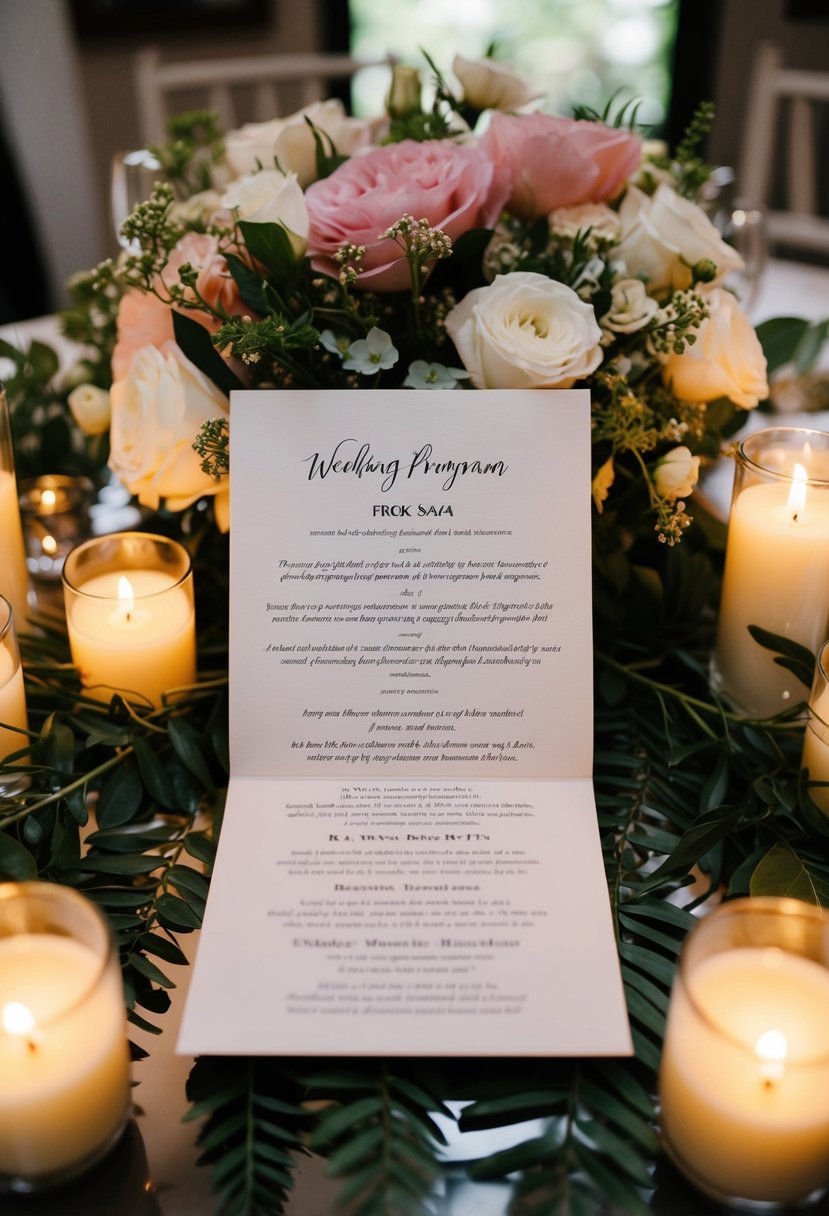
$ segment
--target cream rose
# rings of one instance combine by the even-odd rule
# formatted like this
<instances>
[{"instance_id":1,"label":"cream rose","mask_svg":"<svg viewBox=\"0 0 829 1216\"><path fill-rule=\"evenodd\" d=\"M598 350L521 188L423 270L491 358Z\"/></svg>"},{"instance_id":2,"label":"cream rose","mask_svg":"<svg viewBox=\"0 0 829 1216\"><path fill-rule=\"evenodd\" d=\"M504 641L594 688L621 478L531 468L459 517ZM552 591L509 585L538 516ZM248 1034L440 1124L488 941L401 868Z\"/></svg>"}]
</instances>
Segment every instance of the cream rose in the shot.
<instances>
[{"instance_id":1,"label":"cream rose","mask_svg":"<svg viewBox=\"0 0 829 1216\"><path fill-rule=\"evenodd\" d=\"M111 412L110 396L109 392L95 385L85 383L78 386L69 393L67 400L74 419L85 435L92 436L104 434L110 426Z\"/></svg>"},{"instance_id":2,"label":"cream rose","mask_svg":"<svg viewBox=\"0 0 829 1216\"><path fill-rule=\"evenodd\" d=\"M160 348L149 346L139 349L132 358L125 377L113 384L111 392L112 410L110 467L142 504L155 509L163 498L171 510L182 510L200 497L208 495L228 496L227 480L216 482L201 470L199 458L191 446L202 422L228 414L228 400L184 355L176 344L168 341ZM226 503L217 498L216 511L219 523L226 517Z\"/></svg>"},{"instance_id":3,"label":"cream rose","mask_svg":"<svg viewBox=\"0 0 829 1216\"><path fill-rule=\"evenodd\" d=\"M551 231L565 237L574 238L580 233L585 233L589 230L591 238L613 241L618 239L621 233L621 223L617 212L603 203L587 203L579 206L555 208L550 214L548 220Z\"/></svg>"},{"instance_id":4,"label":"cream rose","mask_svg":"<svg viewBox=\"0 0 829 1216\"><path fill-rule=\"evenodd\" d=\"M506 111L518 109L541 94L507 66L490 58L471 60L457 54L453 60L452 69L463 89L463 101L477 110L492 109Z\"/></svg>"},{"instance_id":5,"label":"cream rose","mask_svg":"<svg viewBox=\"0 0 829 1216\"><path fill-rule=\"evenodd\" d=\"M569 387L577 380L588 376L601 363L600 330L591 306L581 300L571 288L536 272L518 272L497 276L491 285L471 291L447 316L446 327L476 388L518 388Z\"/></svg>"},{"instance_id":6,"label":"cream rose","mask_svg":"<svg viewBox=\"0 0 829 1216\"><path fill-rule=\"evenodd\" d=\"M645 326L658 310L658 302L648 295L644 283L638 279L625 279L617 282L612 289L610 310L602 317L603 326L615 333L629 334L637 331Z\"/></svg>"},{"instance_id":7,"label":"cream rose","mask_svg":"<svg viewBox=\"0 0 829 1216\"><path fill-rule=\"evenodd\" d=\"M670 450L656 465L654 471L654 480L657 491L662 497L672 500L686 497L691 494L698 479L700 461L698 456L693 456L688 448L683 445Z\"/></svg>"},{"instance_id":8,"label":"cream rose","mask_svg":"<svg viewBox=\"0 0 829 1216\"><path fill-rule=\"evenodd\" d=\"M253 173L259 167L270 170L277 165L284 173L295 172L303 189L317 178L316 144L306 118L330 140L339 155L349 156L371 143L370 126L365 122L347 116L342 102L335 98L311 104L293 115L264 122L247 124L227 134L224 141L226 157L237 176Z\"/></svg>"},{"instance_id":9,"label":"cream rose","mask_svg":"<svg viewBox=\"0 0 829 1216\"><path fill-rule=\"evenodd\" d=\"M287 231L295 257L300 260L305 254L309 226L308 213L296 173L292 172L285 174L275 169L264 169L259 172L242 177L233 182L222 197L222 204L236 214L238 218L257 223L276 222Z\"/></svg>"},{"instance_id":10,"label":"cream rose","mask_svg":"<svg viewBox=\"0 0 829 1216\"><path fill-rule=\"evenodd\" d=\"M619 211L622 227L622 239L617 249L618 255L625 263L631 277L647 276L649 290L656 291L667 288L684 289L690 285L692 277L690 268L700 261L710 261L716 269L715 281L722 279L729 271L743 267L742 258L721 239L715 227L697 205L679 195L669 185L661 184L651 198L634 186L629 186Z\"/></svg>"},{"instance_id":11,"label":"cream rose","mask_svg":"<svg viewBox=\"0 0 829 1216\"><path fill-rule=\"evenodd\" d=\"M697 330L696 342L679 355L670 355L663 366L663 378L679 399L697 402L709 402L723 396L739 407L752 408L768 396L766 360L756 332L731 293L715 286L702 292L709 309L709 316Z\"/></svg>"}]
</instances>

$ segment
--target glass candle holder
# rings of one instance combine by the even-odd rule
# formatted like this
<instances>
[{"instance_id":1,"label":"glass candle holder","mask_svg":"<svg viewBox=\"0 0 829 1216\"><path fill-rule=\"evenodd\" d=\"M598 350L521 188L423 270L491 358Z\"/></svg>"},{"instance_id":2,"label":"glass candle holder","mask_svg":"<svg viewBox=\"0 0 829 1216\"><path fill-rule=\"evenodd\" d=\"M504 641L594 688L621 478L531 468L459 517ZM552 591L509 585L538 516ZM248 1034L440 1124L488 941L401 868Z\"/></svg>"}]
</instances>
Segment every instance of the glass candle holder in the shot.
<instances>
[{"instance_id":1,"label":"glass candle holder","mask_svg":"<svg viewBox=\"0 0 829 1216\"><path fill-rule=\"evenodd\" d=\"M5 762L7 756L26 746L27 736L18 732L28 730L28 723L23 674L15 630L13 612L10 602L0 595L0 763ZM0 792L9 793L20 784L20 778L8 772L8 765L6 771L0 772Z\"/></svg>"},{"instance_id":2,"label":"glass candle holder","mask_svg":"<svg viewBox=\"0 0 829 1216\"><path fill-rule=\"evenodd\" d=\"M751 624L807 647L814 653L829 633L829 433L799 428L774 428L753 433L738 445L716 645L712 669L713 682L739 709L756 716L771 716L807 697L808 689L795 675L774 661L774 652L761 646L748 632Z\"/></svg>"},{"instance_id":3,"label":"glass candle holder","mask_svg":"<svg viewBox=\"0 0 829 1216\"><path fill-rule=\"evenodd\" d=\"M88 534L89 506L93 491L92 483L86 478L55 475L44 475L21 483L19 500L23 526L27 566L32 578L55 581L60 579L64 561L70 550L84 540Z\"/></svg>"},{"instance_id":4,"label":"glass candle holder","mask_svg":"<svg viewBox=\"0 0 829 1216\"><path fill-rule=\"evenodd\" d=\"M0 883L0 1184L3 1190L23 1193L55 1187L86 1171L117 1142L130 1113L130 1075L122 981L107 924L99 910L77 891L46 882Z\"/></svg>"},{"instance_id":5,"label":"glass candle holder","mask_svg":"<svg viewBox=\"0 0 829 1216\"><path fill-rule=\"evenodd\" d=\"M196 644L192 570L189 555L181 545L166 537L129 531L93 539L72 550L64 563L63 584L71 654L88 696L108 702L115 691L127 698L160 707L166 694L196 683Z\"/></svg>"},{"instance_id":6,"label":"glass candle holder","mask_svg":"<svg viewBox=\"0 0 829 1216\"><path fill-rule=\"evenodd\" d=\"M660 1074L661 1121L664 1147L679 1169L699 1190L728 1207L772 1211L818 1198L829 1184L829 912L794 899L752 898L726 903L704 918L686 939L671 997Z\"/></svg>"},{"instance_id":7,"label":"glass candle holder","mask_svg":"<svg viewBox=\"0 0 829 1216\"><path fill-rule=\"evenodd\" d=\"M818 651L814 678L808 704L808 715L804 738L801 767L808 770L810 782L829 782L829 640ZM812 799L825 813L829 814L829 784L823 785L810 785L809 794Z\"/></svg>"},{"instance_id":8,"label":"glass candle holder","mask_svg":"<svg viewBox=\"0 0 829 1216\"><path fill-rule=\"evenodd\" d=\"M24 629L28 622L29 605L28 601L29 583L18 498L9 409L5 391L0 383L0 593L12 604L17 628Z\"/></svg>"}]
</instances>

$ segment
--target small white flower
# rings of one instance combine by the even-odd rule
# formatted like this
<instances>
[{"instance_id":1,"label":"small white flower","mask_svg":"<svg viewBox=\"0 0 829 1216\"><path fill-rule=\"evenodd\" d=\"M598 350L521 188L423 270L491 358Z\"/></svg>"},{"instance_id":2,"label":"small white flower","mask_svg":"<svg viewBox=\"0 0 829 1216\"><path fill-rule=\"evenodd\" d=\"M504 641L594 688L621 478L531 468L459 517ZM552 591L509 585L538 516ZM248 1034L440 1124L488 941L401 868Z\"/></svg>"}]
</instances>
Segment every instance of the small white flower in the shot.
<instances>
[{"instance_id":1,"label":"small white flower","mask_svg":"<svg viewBox=\"0 0 829 1216\"><path fill-rule=\"evenodd\" d=\"M658 302L648 295L645 286L641 280L627 278L613 285L610 310L602 317L603 326L615 333L628 334L633 333L647 325L659 310Z\"/></svg>"},{"instance_id":2,"label":"small white flower","mask_svg":"<svg viewBox=\"0 0 829 1216\"><path fill-rule=\"evenodd\" d=\"M394 366L400 356L393 344L389 334L374 326L369 332L366 339L359 339L349 345L347 358L344 360L343 367L348 370L357 371L365 375L370 375L380 370L388 369Z\"/></svg>"},{"instance_id":3,"label":"small white flower","mask_svg":"<svg viewBox=\"0 0 829 1216\"><path fill-rule=\"evenodd\" d=\"M693 456L688 448L683 445L671 450L658 461L654 469L654 480L657 492L665 498L672 500L683 498L691 494L698 479L700 461L698 456Z\"/></svg>"},{"instance_id":4,"label":"small white flower","mask_svg":"<svg viewBox=\"0 0 829 1216\"><path fill-rule=\"evenodd\" d=\"M73 389L67 400L74 419L85 435L92 436L101 435L109 429L111 417L111 405L109 392L101 388L85 382Z\"/></svg>"},{"instance_id":5,"label":"small white flower","mask_svg":"<svg viewBox=\"0 0 829 1216\"><path fill-rule=\"evenodd\" d=\"M337 337L332 330L328 329L321 331L320 338L321 345L328 351L343 359L347 357L349 353L349 348L351 344L350 339L346 336Z\"/></svg>"},{"instance_id":6,"label":"small white flower","mask_svg":"<svg viewBox=\"0 0 829 1216\"><path fill-rule=\"evenodd\" d=\"M462 369L450 368L439 363L416 360L410 365L408 374L402 383L404 387L419 389L454 389L459 387L458 381L469 378L469 373Z\"/></svg>"}]
</instances>

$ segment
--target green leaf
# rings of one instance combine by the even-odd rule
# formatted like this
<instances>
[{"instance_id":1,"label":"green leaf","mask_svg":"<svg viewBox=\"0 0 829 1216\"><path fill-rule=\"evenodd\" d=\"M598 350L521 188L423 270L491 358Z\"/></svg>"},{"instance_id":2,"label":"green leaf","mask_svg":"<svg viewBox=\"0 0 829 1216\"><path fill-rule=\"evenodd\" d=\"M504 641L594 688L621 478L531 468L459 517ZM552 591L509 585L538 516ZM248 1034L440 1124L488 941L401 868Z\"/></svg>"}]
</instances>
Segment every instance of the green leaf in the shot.
<instances>
[{"instance_id":1,"label":"green leaf","mask_svg":"<svg viewBox=\"0 0 829 1216\"><path fill-rule=\"evenodd\" d=\"M769 374L793 360L798 346L809 328L809 321L792 317L777 317L761 323L757 326L756 331L767 361L767 369Z\"/></svg>"},{"instance_id":2,"label":"green leaf","mask_svg":"<svg viewBox=\"0 0 829 1216\"><path fill-rule=\"evenodd\" d=\"M76 869L92 873L128 876L136 876L148 874L164 865L163 859L158 857L137 855L109 856L90 855L80 859Z\"/></svg>"},{"instance_id":3,"label":"green leaf","mask_svg":"<svg viewBox=\"0 0 829 1216\"><path fill-rule=\"evenodd\" d=\"M20 842L6 832L0 832L0 879L7 881L29 881L37 878L37 867L34 857Z\"/></svg>"},{"instance_id":4,"label":"green leaf","mask_svg":"<svg viewBox=\"0 0 829 1216\"><path fill-rule=\"evenodd\" d=\"M172 964L185 966L189 964L187 957L178 945L167 937L157 933L147 932L138 937L137 946L147 953L153 954Z\"/></svg>"},{"instance_id":5,"label":"green leaf","mask_svg":"<svg viewBox=\"0 0 829 1216\"><path fill-rule=\"evenodd\" d=\"M348 1131L363 1120L380 1114L383 1106L381 1098L375 1094L342 1107L329 1108L322 1112L320 1123L310 1137L310 1146L320 1148L332 1143L340 1134Z\"/></svg>"},{"instance_id":6,"label":"green leaf","mask_svg":"<svg viewBox=\"0 0 829 1216\"><path fill-rule=\"evenodd\" d=\"M458 1120L459 1129L464 1132L507 1126L558 1113L566 1107L568 1094L565 1090L549 1090L512 1093L496 1098L479 1101L467 1106L462 1110Z\"/></svg>"},{"instance_id":7,"label":"green leaf","mask_svg":"<svg viewBox=\"0 0 829 1216\"><path fill-rule=\"evenodd\" d=\"M130 957L129 965L147 979L156 984L160 985L165 988L175 988L176 984L168 977L153 963L139 954L134 954Z\"/></svg>"},{"instance_id":8,"label":"green leaf","mask_svg":"<svg viewBox=\"0 0 829 1216\"><path fill-rule=\"evenodd\" d=\"M804 334L796 349L794 357L795 370L798 375L803 375L810 371L817 361L829 332L829 319L809 326Z\"/></svg>"},{"instance_id":9,"label":"green leaf","mask_svg":"<svg viewBox=\"0 0 829 1216\"><path fill-rule=\"evenodd\" d=\"M265 288L260 274L253 270L236 255L228 252L225 257L233 279L239 289L240 295L245 304L255 312L265 315L269 312L270 307Z\"/></svg>"},{"instance_id":10,"label":"green leaf","mask_svg":"<svg viewBox=\"0 0 829 1216\"><path fill-rule=\"evenodd\" d=\"M214 792L214 785L208 767L201 750L199 734L189 722L181 718L171 718L168 724L168 732L173 748L181 761L189 771L201 784L208 793Z\"/></svg>"},{"instance_id":11,"label":"green leaf","mask_svg":"<svg viewBox=\"0 0 829 1216\"><path fill-rule=\"evenodd\" d=\"M135 734L132 740L134 750L141 778L149 794L164 808L171 809L176 806L172 784L165 768L157 753L146 739L139 734Z\"/></svg>"},{"instance_id":12,"label":"green leaf","mask_svg":"<svg viewBox=\"0 0 829 1216\"><path fill-rule=\"evenodd\" d=\"M183 899L165 892L157 898L156 906L160 922L166 927L176 930L189 930L201 928L201 918Z\"/></svg>"},{"instance_id":13,"label":"green leaf","mask_svg":"<svg viewBox=\"0 0 829 1216\"><path fill-rule=\"evenodd\" d=\"M215 862L216 846L204 832L189 832L184 839L184 847L186 852L209 867Z\"/></svg>"},{"instance_id":14,"label":"green leaf","mask_svg":"<svg viewBox=\"0 0 829 1216\"><path fill-rule=\"evenodd\" d=\"M143 796L143 787L139 774L134 770L121 767L115 770L102 789L96 813L98 822L101 828L113 828L129 822L140 808Z\"/></svg>"},{"instance_id":15,"label":"green leaf","mask_svg":"<svg viewBox=\"0 0 829 1216\"><path fill-rule=\"evenodd\" d=\"M480 258L488 245L492 235L492 230L485 228L474 228L462 233L453 244L452 257L461 260L471 258L476 259Z\"/></svg>"},{"instance_id":16,"label":"green leaf","mask_svg":"<svg viewBox=\"0 0 829 1216\"><path fill-rule=\"evenodd\" d=\"M749 625L748 630L752 637L762 646L775 652L775 662L793 673L805 686L804 695L811 686L814 677L815 657L808 648L788 638L776 634L755 625Z\"/></svg>"},{"instance_id":17,"label":"green leaf","mask_svg":"<svg viewBox=\"0 0 829 1216\"><path fill-rule=\"evenodd\" d=\"M185 355L221 392L228 394L233 390L245 387L221 357L212 343L207 330L201 325L186 315L174 310L172 314L175 340Z\"/></svg>"},{"instance_id":18,"label":"green leaf","mask_svg":"<svg viewBox=\"0 0 829 1216\"><path fill-rule=\"evenodd\" d=\"M618 1204L628 1216L651 1216L651 1209L627 1181L626 1179L616 1174L605 1160L576 1141L574 1145L574 1153L582 1169L595 1184L603 1196Z\"/></svg>"},{"instance_id":19,"label":"green leaf","mask_svg":"<svg viewBox=\"0 0 829 1216\"><path fill-rule=\"evenodd\" d=\"M296 273L296 261L290 239L284 227L276 223L258 223L242 220L238 225L248 251L254 259L264 265L269 275L278 280L291 282Z\"/></svg>"},{"instance_id":20,"label":"green leaf","mask_svg":"<svg viewBox=\"0 0 829 1216\"><path fill-rule=\"evenodd\" d=\"M788 896L818 906L829 906L829 867L811 866L785 842L779 841L769 851L755 869L750 882L750 895L755 896Z\"/></svg>"}]
</instances>

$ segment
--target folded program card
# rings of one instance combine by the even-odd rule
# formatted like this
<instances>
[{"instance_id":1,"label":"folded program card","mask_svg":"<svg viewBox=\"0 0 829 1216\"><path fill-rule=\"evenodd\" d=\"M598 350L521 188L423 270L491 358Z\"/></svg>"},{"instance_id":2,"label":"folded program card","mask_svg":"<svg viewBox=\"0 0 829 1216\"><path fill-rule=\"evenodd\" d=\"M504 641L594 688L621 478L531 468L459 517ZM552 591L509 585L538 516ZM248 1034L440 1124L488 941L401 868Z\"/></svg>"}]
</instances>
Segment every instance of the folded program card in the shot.
<instances>
[{"instance_id":1,"label":"folded program card","mask_svg":"<svg viewBox=\"0 0 829 1216\"><path fill-rule=\"evenodd\" d=\"M581 391L402 391L248 392L233 395L230 687L231 778L215 872L179 1044L186 1053L304 1055L605 1055L631 1052L593 799L589 395Z\"/></svg>"}]
</instances>

